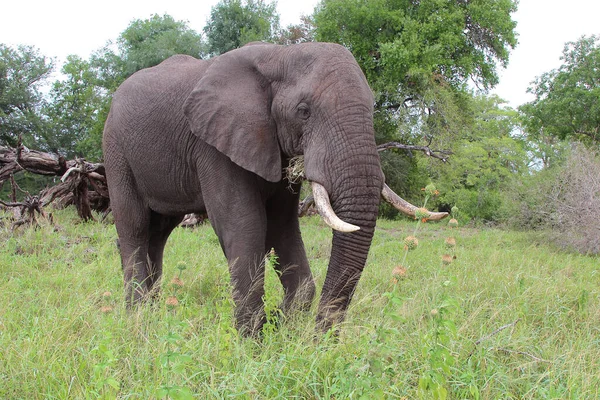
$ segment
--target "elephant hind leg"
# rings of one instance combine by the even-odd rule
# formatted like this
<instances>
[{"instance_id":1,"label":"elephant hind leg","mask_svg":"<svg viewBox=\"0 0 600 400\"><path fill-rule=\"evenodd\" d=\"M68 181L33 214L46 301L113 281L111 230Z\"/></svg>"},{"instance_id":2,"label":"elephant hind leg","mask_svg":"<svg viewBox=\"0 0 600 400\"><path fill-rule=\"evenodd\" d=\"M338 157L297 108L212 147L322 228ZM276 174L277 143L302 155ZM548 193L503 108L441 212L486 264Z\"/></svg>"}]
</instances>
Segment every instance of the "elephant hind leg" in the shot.
<instances>
[{"instance_id":1,"label":"elephant hind leg","mask_svg":"<svg viewBox=\"0 0 600 400\"><path fill-rule=\"evenodd\" d=\"M126 303L128 307L139 302L147 296L150 279L148 268L148 253L150 233L150 222L151 212L138 191L132 172L119 151L107 152L105 163L108 181L111 194L111 206L119 239L119 246L124 277L125 295Z\"/></svg>"},{"instance_id":2,"label":"elephant hind leg","mask_svg":"<svg viewBox=\"0 0 600 400\"><path fill-rule=\"evenodd\" d=\"M134 235L119 233L119 241L124 279L126 303L128 307L138 303L147 297L149 290L150 277L148 265L148 237L147 233L140 235ZM126 229L116 228L121 232Z\"/></svg>"},{"instance_id":3,"label":"elephant hind leg","mask_svg":"<svg viewBox=\"0 0 600 400\"><path fill-rule=\"evenodd\" d=\"M163 266L163 256L166 243L169 236L175 227L182 221L183 217L164 216L152 211L150 221L148 252L148 275L147 286L148 290L152 296L158 295Z\"/></svg>"}]
</instances>

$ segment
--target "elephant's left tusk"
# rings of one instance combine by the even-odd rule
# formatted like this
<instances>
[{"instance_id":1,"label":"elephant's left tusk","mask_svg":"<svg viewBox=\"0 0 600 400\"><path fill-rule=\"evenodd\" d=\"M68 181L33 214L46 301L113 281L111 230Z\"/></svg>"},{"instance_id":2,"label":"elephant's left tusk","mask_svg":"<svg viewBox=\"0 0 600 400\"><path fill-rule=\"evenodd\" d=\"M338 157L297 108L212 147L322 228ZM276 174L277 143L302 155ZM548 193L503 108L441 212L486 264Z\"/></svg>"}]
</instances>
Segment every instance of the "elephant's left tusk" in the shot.
<instances>
[{"instance_id":1,"label":"elephant's left tusk","mask_svg":"<svg viewBox=\"0 0 600 400\"><path fill-rule=\"evenodd\" d=\"M325 188L320 184L315 182L311 182L315 205L319 213L326 224L334 230L342 232L353 232L359 230L360 227L345 222L336 215L329 200L329 196Z\"/></svg>"},{"instance_id":2,"label":"elephant's left tusk","mask_svg":"<svg viewBox=\"0 0 600 400\"><path fill-rule=\"evenodd\" d=\"M418 208L410 203L403 199L392 190L385 182L382 191L382 197L397 209L403 213L409 216L415 217L415 213ZM433 212L429 211L429 220L440 220L449 215L445 212Z\"/></svg>"}]
</instances>

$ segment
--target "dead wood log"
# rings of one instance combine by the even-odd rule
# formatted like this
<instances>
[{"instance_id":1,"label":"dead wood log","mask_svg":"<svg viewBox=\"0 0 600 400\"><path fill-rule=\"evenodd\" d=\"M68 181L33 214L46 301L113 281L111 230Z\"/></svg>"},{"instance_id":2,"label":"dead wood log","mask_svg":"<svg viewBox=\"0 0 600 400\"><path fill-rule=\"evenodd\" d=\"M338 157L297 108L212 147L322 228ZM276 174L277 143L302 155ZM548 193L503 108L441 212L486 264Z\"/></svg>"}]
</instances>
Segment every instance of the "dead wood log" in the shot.
<instances>
[{"instance_id":1,"label":"dead wood log","mask_svg":"<svg viewBox=\"0 0 600 400\"><path fill-rule=\"evenodd\" d=\"M109 199L104 168L103 164L90 163L80 158L66 161L64 157L55 154L31 150L20 144L15 148L0 146L0 184L20 171L28 171L35 174L50 176L61 176L61 182L56 186L46 189L37 197L41 207L50 204L56 199L64 200L65 204L74 204L80 217L85 220L93 220L92 210L103 212L109 208Z\"/></svg>"},{"instance_id":2,"label":"dead wood log","mask_svg":"<svg viewBox=\"0 0 600 400\"><path fill-rule=\"evenodd\" d=\"M10 229L13 230L22 225L28 224L37 227L39 224L37 218L37 214L53 223L51 214L46 214L42 207L39 196L33 196L19 187L11 175L12 192L13 202L5 202L0 199L0 205L7 208L11 208L13 211L13 219L14 221ZM23 202L16 202L16 193L17 189L25 194Z\"/></svg>"}]
</instances>

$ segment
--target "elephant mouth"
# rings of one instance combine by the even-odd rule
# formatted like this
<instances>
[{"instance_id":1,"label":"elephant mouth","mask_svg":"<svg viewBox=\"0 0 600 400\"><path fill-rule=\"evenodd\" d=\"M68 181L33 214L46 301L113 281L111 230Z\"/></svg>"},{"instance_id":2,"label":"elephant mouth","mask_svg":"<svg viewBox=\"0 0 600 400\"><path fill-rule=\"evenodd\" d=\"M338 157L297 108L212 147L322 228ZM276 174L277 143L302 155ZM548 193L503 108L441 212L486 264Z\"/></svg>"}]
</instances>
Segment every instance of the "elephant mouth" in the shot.
<instances>
[{"instance_id":1,"label":"elephant mouth","mask_svg":"<svg viewBox=\"0 0 600 400\"><path fill-rule=\"evenodd\" d=\"M360 229L360 227L346 222L337 216L331 205L327 191L323 185L313 181L311 185L315 205L319 213L327 225L334 230L342 232L354 232ZM384 185L381 193L381 197L405 215L415 218L416 212L419 208L403 199L384 183ZM449 215L445 212L433 212L426 210L424 211L429 215L425 218L429 220L441 220Z\"/></svg>"}]
</instances>

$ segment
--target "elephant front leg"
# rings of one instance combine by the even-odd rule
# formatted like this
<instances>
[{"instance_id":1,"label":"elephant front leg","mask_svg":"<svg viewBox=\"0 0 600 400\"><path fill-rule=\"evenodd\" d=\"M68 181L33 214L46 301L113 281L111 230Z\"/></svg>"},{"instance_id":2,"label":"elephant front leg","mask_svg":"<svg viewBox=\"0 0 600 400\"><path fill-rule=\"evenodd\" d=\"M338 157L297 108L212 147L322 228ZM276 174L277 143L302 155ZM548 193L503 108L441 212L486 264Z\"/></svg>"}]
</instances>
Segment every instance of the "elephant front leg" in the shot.
<instances>
[{"instance_id":1,"label":"elephant front leg","mask_svg":"<svg viewBox=\"0 0 600 400\"><path fill-rule=\"evenodd\" d=\"M263 298L264 298L264 255L256 254L236 257L229 262L229 266L233 293L233 298L235 305L235 313L236 326L241 335L246 336L257 336L261 330L266 321Z\"/></svg>"},{"instance_id":2,"label":"elephant front leg","mask_svg":"<svg viewBox=\"0 0 600 400\"><path fill-rule=\"evenodd\" d=\"M267 237L266 246L267 250L274 249L277 256L277 263L276 268L284 290L284 297L281 308L284 313L288 313L293 309L304 310L310 308L315 295L315 283L309 265L301 235L298 217L298 209L300 186L296 185L290 191L287 184L282 184L277 192L267 203Z\"/></svg>"}]
</instances>

